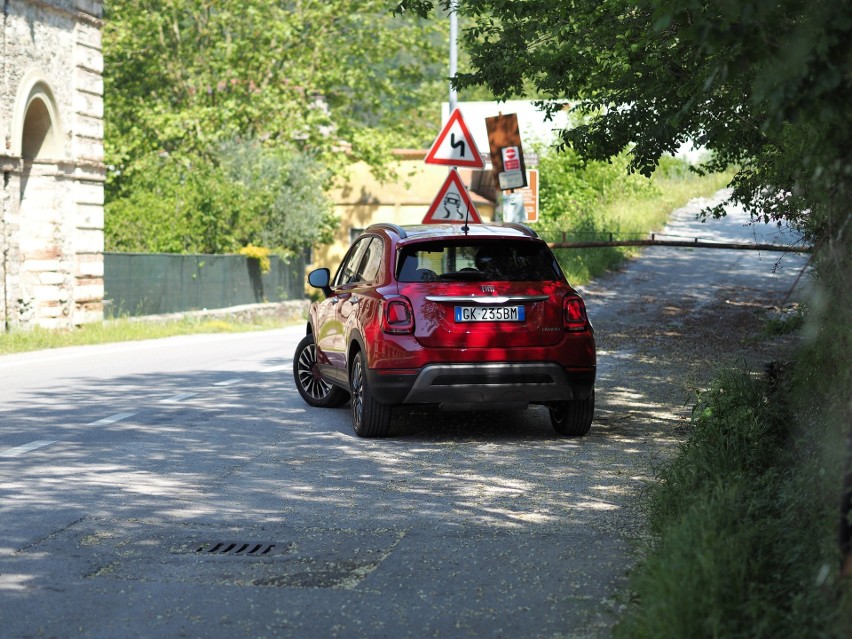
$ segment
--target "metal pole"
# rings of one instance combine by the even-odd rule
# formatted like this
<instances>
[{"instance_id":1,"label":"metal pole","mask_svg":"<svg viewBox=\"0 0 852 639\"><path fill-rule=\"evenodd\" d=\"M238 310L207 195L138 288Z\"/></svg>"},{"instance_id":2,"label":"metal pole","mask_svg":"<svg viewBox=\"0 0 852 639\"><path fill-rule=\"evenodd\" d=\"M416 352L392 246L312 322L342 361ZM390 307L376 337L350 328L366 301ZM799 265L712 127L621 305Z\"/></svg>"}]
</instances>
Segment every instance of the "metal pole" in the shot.
<instances>
[{"instance_id":1,"label":"metal pole","mask_svg":"<svg viewBox=\"0 0 852 639\"><path fill-rule=\"evenodd\" d=\"M457 48L458 26L458 0L451 0L449 7L450 33L449 40L449 77L452 78L457 74L458 53ZM458 99L457 92L453 87L450 81L449 94L449 113L452 114L456 107Z\"/></svg>"}]
</instances>

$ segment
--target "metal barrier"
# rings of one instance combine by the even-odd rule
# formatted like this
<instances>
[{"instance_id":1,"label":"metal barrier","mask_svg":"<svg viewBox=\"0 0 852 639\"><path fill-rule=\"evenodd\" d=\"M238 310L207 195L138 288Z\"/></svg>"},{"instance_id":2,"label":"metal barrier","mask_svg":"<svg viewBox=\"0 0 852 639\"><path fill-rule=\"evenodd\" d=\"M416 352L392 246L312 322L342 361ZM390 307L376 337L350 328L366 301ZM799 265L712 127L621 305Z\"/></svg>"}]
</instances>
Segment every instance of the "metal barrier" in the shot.
<instances>
[{"instance_id":1,"label":"metal barrier","mask_svg":"<svg viewBox=\"0 0 852 639\"><path fill-rule=\"evenodd\" d=\"M270 257L271 271L261 274L259 261L239 255L203 255L120 253L104 253L105 314L107 318L161 314L204 309L223 308L239 305L305 299L305 261L303 256L297 256L285 261L275 255Z\"/></svg>"}]
</instances>

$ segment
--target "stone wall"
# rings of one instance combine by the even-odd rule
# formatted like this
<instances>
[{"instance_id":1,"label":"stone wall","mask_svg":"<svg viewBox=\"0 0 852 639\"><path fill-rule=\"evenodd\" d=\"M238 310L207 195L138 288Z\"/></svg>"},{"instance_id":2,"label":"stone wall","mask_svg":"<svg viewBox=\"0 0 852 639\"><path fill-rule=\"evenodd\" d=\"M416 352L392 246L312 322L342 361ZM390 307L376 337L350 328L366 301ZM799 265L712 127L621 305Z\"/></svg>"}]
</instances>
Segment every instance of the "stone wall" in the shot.
<instances>
[{"instance_id":1,"label":"stone wall","mask_svg":"<svg viewBox=\"0 0 852 639\"><path fill-rule=\"evenodd\" d=\"M103 61L101 48L102 0L19 0L5 4L2 28L2 80L0 84L0 169L4 175L0 199L0 319L6 329L38 325L56 329L103 319L103 188L105 176L103 161Z\"/></svg>"}]
</instances>

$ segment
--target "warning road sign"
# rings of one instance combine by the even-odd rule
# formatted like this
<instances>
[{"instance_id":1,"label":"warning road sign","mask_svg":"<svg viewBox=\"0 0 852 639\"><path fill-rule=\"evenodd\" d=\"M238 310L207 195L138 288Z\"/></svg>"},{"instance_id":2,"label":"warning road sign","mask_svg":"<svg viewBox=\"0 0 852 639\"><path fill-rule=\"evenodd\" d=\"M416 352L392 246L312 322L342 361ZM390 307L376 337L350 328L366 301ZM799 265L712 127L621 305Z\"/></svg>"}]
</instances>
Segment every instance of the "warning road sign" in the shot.
<instances>
[{"instance_id":1,"label":"warning road sign","mask_svg":"<svg viewBox=\"0 0 852 639\"><path fill-rule=\"evenodd\" d=\"M470 223L481 224L482 221L457 171L451 169L446 180L422 221L425 224L462 223Z\"/></svg>"},{"instance_id":2,"label":"warning road sign","mask_svg":"<svg viewBox=\"0 0 852 639\"><path fill-rule=\"evenodd\" d=\"M425 159L425 163L432 164L480 169L484 168L484 162L472 136L464 121L460 110L455 109L438 137L433 144Z\"/></svg>"}]
</instances>

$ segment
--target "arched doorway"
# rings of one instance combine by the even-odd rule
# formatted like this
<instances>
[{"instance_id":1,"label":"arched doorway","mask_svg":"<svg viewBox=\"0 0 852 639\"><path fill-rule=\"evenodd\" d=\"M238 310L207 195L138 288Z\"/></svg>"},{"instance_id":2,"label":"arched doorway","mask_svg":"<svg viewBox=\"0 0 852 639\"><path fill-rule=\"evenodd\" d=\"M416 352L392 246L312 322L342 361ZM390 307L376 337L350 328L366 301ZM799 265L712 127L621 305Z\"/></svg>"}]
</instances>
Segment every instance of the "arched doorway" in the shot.
<instances>
[{"instance_id":1,"label":"arched doorway","mask_svg":"<svg viewBox=\"0 0 852 639\"><path fill-rule=\"evenodd\" d=\"M36 81L30 87L18 107L21 167L19 191L19 222L17 234L18 254L20 269L19 289L13 300L17 323L26 325L34 323L49 327L61 326L70 313L72 303L70 269L66 244L72 239L66 229L67 185L59 166L64 158L63 138L55 100L49 87L44 81Z\"/></svg>"},{"instance_id":2,"label":"arched doorway","mask_svg":"<svg viewBox=\"0 0 852 639\"><path fill-rule=\"evenodd\" d=\"M22 148L21 155L24 160L33 160L39 157L51 156L55 157L58 145L56 138L56 128L47 105L41 95L36 95L29 103L24 120L22 136Z\"/></svg>"}]
</instances>

